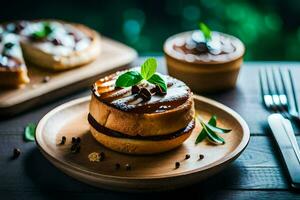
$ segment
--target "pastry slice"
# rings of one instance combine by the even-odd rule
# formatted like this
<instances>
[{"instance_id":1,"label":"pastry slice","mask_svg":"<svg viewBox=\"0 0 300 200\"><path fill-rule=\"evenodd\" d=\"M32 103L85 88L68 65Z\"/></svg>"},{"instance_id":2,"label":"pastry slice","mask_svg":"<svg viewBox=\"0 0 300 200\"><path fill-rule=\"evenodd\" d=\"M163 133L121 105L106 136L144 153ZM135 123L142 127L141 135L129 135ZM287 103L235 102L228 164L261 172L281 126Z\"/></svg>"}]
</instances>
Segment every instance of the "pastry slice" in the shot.
<instances>
[{"instance_id":1,"label":"pastry slice","mask_svg":"<svg viewBox=\"0 0 300 200\"><path fill-rule=\"evenodd\" d=\"M19 44L19 39L17 35L11 33L3 32L0 35L0 87L4 86L7 87L18 87L29 82L29 79L27 74L27 70L22 54L21 48Z\"/></svg>"},{"instance_id":2,"label":"pastry slice","mask_svg":"<svg viewBox=\"0 0 300 200\"><path fill-rule=\"evenodd\" d=\"M22 32L20 33L24 39L21 40L21 45L24 56L28 62L32 63L37 66L54 70L64 70L80 66L88 63L96 59L100 52L100 36L94 31L83 25L66 23L61 21L40 21L30 22Z\"/></svg>"}]
</instances>

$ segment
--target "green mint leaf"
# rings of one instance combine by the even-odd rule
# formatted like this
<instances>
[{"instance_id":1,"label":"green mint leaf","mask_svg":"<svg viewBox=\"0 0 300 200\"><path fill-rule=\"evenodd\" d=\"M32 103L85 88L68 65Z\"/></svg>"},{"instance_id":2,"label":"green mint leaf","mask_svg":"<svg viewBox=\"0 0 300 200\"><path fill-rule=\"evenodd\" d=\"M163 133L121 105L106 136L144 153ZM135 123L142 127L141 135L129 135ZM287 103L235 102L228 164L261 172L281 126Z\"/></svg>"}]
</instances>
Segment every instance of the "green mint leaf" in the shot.
<instances>
[{"instance_id":1,"label":"green mint leaf","mask_svg":"<svg viewBox=\"0 0 300 200\"><path fill-rule=\"evenodd\" d=\"M167 90L167 86L163 78L157 74L153 74L149 80L148 78L148 82L149 82L156 85L160 86L165 93Z\"/></svg>"},{"instance_id":2,"label":"green mint leaf","mask_svg":"<svg viewBox=\"0 0 300 200\"><path fill-rule=\"evenodd\" d=\"M129 87L137 84L143 79L140 73L136 71L129 71L125 73L121 75L120 75L116 81L116 86L119 87Z\"/></svg>"},{"instance_id":3,"label":"green mint leaf","mask_svg":"<svg viewBox=\"0 0 300 200\"><path fill-rule=\"evenodd\" d=\"M206 124L207 127L213 131L217 133L227 133L231 131L231 129L226 129L215 126L208 124Z\"/></svg>"},{"instance_id":4,"label":"green mint leaf","mask_svg":"<svg viewBox=\"0 0 300 200\"><path fill-rule=\"evenodd\" d=\"M199 134L196 139L195 144L197 144L201 142L208 136L205 130L206 129L202 129L202 130ZM213 115L210 119L208 123L209 124L215 126L216 126L216 122L217 118L216 115Z\"/></svg>"},{"instance_id":5,"label":"green mint leaf","mask_svg":"<svg viewBox=\"0 0 300 200\"><path fill-rule=\"evenodd\" d=\"M36 124L32 123L30 123L26 126L24 134L26 140L29 141L35 141L35 136Z\"/></svg>"},{"instance_id":6,"label":"green mint leaf","mask_svg":"<svg viewBox=\"0 0 300 200\"><path fill-rule=\"evenodd\" d=\"M42 28L39 30L33 33L32 32L32 37L35 39L42 39L46 37L51 34L54 30L51 26L49 22L45 22L42 24Z\"/></svg>"},{"instance_id":7,"label":"green mint leaf","mask_svg":"<svg viewBox=\"0 0 300 200\"><path fill-rule=\"evenodd\" d=\"M146 80L150 79L152 76L156 71L157 66L157 62L155 58L149 58L142 64L141 69L141 73L142 77Z\"/></svg>"},{"instance_id":8,"label":"green mint leaf","mask_svg":"<svg viewBox=\"0 0 300 200\"><path fill-rule=\"evenodd\" d=\"M203 121L200 122L203 128L206 132L209 140L214 143L217 144L225 144L225 140L221 137L216 134L216 133L209 129Z\"/></svg>"},{"instance_id":9,"label":"green mint leaf","mask_svg":"<svg viewBox=\"0 0 300 200\"><path fill-rule=\"evenodd\" d=\"M205 38L206 42L210 40L211 40L211 31L208 26L201 22L199 25L199 27Z\"/></svg>"},{"instance_id":10,"label":"green mint leaf","mask_svg":"<svg viewBox=\"0 0 300 200\"><path fill-rule=\"evenodd\" d=\"M205 130L203 128L202 130L199 134L196 139L195 144L197 144L203 141L207 136L207 134Z\"/></svg>"}]
</instances>

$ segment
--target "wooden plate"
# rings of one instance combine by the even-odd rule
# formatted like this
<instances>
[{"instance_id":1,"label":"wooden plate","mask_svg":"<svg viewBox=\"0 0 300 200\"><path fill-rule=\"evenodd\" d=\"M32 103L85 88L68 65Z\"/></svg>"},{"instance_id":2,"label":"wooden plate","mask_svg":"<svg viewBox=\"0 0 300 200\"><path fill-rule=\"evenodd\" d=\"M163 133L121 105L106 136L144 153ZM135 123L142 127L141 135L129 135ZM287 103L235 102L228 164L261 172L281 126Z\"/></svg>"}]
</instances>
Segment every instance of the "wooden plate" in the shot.
<instances>
[{"instance_id":1,"label":"wooden plate","mask_svg":"<svg viewBox=\"0 0 300 200\"><path fill-rule=\"evenodd\" d=\"M137 56L137 54L135 50L123 44L101 36L101 49L102 51L99 57L93 62L84 66L65 71L55 72L44 69L28 66L29 77L31 82L22 88L12 89L0 89L0 116L4 116L16 114L29 108L69 94L81 88L89 86L99 78L99 74L104 75L109 74L113 71L121 69L126 65L132 62ZM45 76L50 76L50 81L46 83L42 82Z\"/></svg>"},{"instance_id":2,"label":"wooden plate","mask_svg":"<svg viewBox=\"0 0 300 200\"><path fill-rule=\"evenodd\" d=\"M186 142L177 149L161 154L149 156L135 156L118 153L107 149L93 139L89 131L89 126L87 121L88 107L90 98L86 97L71 101L56 108L43 117L39 123L36 132L36 142L41 151L48 160L61 170L72 177L81 181L98 187L116 190L132 190L136 191L151 190L164 190L177 188L200 181L218 172L228 165L229 163L237 158L247 145L250 137L249 129L245 121L235 112L231 109L215 101L199 96L195 96L195 105L197 110L205 120L209 119L212 114L216 114L219 118L217 123L222 127L231 128L232 132L222 135L227 142L223 145L211 145L206 140L197 145L194 144L195 139L199 132L200 128L198 124L191 136ZM81 151L77 154L70 153L71 137L81 137ZM89 162L88 155L93 152L105 152L105 160L98 162ZM62 136L66 136L67 140L65 145L59 145ZM127 163L133 168L129 171L124 168ZM179 168L175 170L175 161L181 163ZM117 170L114 165L120 162L121 168ZM199 154L203 154L205 159L199 160ZM190 158L186 160L185 154L190 154Z\"/></svg>"}]
</instances>

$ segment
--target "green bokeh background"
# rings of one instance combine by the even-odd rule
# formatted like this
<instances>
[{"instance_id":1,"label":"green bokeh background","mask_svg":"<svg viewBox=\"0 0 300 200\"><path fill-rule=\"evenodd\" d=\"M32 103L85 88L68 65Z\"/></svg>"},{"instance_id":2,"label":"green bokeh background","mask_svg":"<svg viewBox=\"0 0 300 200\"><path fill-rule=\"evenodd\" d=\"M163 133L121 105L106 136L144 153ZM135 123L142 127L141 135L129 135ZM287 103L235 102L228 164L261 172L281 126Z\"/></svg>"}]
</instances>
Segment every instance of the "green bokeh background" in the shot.
<instances>
[{"instance_id":1,"label":"green bokeh background","mask_svg":"<svg viewBox=\"0 0 300 200\"><path fill-rule=\"evenodd\" d=\"M83 23L99 31L105 35L125 43L135 48L142 55L157 54L161 54L163 42L171 35L180 32L197 28L199 21L203 21L213 29L231 34L241 39L247 47L246 60L300 60L300 0L191 0L187 1L181 0L167 0L163 1L153 0L128 0L118 1L114 0L106 1L89 0L73 1L38 1L34 0L18 1L13 0L8 2L7 7L0 15L0 20L47 18L56 18ZM14 9L14 13L10 12Z\"/></svg>"}]
</instances>

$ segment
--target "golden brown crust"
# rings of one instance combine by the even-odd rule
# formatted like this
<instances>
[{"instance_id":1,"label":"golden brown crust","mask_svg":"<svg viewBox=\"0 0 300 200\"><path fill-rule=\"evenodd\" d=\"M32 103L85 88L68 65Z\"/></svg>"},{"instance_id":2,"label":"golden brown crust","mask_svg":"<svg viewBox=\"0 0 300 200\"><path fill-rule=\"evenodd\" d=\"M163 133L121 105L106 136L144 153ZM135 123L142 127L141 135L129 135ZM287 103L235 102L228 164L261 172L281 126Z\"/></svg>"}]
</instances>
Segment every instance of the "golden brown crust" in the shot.
<instances>
[{"instance_id":1,"label":"golden brown crust","mask_svg":"<svg viewBox=\"0 0 300 200\"><path fill-rule=\"evenodd\" d=\"M188 132L177 137L172 139L156 141L145 140L141 140L122 138L111 137L99 132L92 127L91 126L90 130L93 136L98 142L111 149L122 153L137 154L153 154L168 151L175 148L179 146L189 137L193 130L192 128L189 132Z\"/></svg>"},{"instance_id":2,"label":"golden brown crust","mask_svg":"<svg viewBox=\"0 0 300 200\"><path fill-rule=\"evenodd\" d=\"M19 87L22 85L30 82L28 77L26 68L22 67L22 68L15 69L10 71L9 70L5 71L4 70L0 70L0 87Z\"/></svg>"},{"instance_id":3,"label":"golden brown crust","mask_svg":"<svg viewBox=\"0 0 300 200\"><path fill-rule=\"evenodd\" d=\"M140 136L163 135L175 132L187 126L189 122L193 119L195 111L192 96L182 105L174 109L159 113L134 113L126 112L119 110L99 101L93 94L90 104L90 113L95 120L101 125L113 130L126 134L133 136L140 135Z\"/></svg>"},{"instance_id":4,"label":"golden brown crust","mask_svg":"<svg viewBox=\"0 0 300 200\"><path fill-rule=\"evenodd\" d=\"M54 70L64 70L80 66L88 63L96 59L100 53L101 49L100 48L100 35L95 31L83 25L70 23L72 25L79 29L86 34L92 39L91 43L88 48L81 51L75 51L71 54L67 56L59 56L50 54L43 51L38 48L34 47L30 42L26 41L21 41L21 44L24 56L29 62L40 67L46 68ZM63 24L65 22L59 21Z\"/></svg>"}]
</instances>

